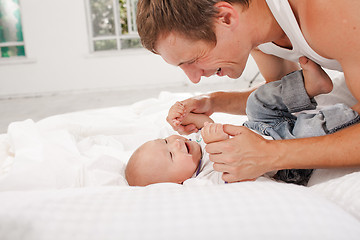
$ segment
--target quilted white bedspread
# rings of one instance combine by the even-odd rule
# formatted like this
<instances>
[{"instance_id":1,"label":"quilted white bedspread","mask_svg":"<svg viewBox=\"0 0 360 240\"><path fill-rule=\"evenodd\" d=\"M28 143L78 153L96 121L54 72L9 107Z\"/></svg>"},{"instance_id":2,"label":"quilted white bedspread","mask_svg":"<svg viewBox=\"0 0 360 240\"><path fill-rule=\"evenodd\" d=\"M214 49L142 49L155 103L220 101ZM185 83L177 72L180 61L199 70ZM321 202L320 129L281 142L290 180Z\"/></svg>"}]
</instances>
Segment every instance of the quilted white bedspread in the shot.
<instances>
[{"instance_id":1,"label":"quilted white bedspread","mask_svg":"<svg viewBox=\"0 0 360 240\"><path fill-rule=\"evenodd\" d=\"M6 134L0 135L0 240L28 239L219 239L360 239L360 169L317 170L309 182L309 187L305 187L275 182L261 177L256 181L222 185L213 185L209 182L193 179L184 185L164 183L143 187L129 187L125 181L123 171L129 156L139 145L148 140L169 135L174 133L164 120L169 108L175 101L184 99L193 95L186 93L177 94L164 92L155 99L148 99L132 105L72 113L50 117L36 123L31 120L12 123ZM230 123L240 125L247 119L243 116L232 116L224 114L214 114L213 119L217 122Z\"/></svg>"}]
</instances>

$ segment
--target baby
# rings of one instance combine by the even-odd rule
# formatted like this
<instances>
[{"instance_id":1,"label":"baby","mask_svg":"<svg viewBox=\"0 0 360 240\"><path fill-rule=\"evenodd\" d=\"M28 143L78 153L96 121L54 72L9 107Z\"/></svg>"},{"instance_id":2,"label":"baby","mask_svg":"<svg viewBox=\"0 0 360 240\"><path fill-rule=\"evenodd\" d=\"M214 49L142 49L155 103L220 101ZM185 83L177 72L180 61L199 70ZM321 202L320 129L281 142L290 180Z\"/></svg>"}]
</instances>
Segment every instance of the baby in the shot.
<instances>
[{"instance_id":1,"label":"baby","mask_svg":"<svg viewBox=\"0 0 360 240\"><path fill-rule=\"evenodd\" d=\"M194 123L198 129L202 128L201 133L192 134L190 139L177 135L172 135L163 139L158 139L149 141L140 146L132 155L127 165L125 172L125 176L130 186L145 186L151 184L165 182L169 182L181 184L186 180L193 177L205 178L217 183L224 183L219 172L215 172L209 159L208 155L204 149L206 143L224 140L230 137L223 130L223 125L214 123L212 119L208 116L204 114L197 114L189 113L182 121L183 124ZM174 115L183 114L184 110L184 106L181 102L177 102L169 111L169 115Z\"/></svg>"}]
</instances>

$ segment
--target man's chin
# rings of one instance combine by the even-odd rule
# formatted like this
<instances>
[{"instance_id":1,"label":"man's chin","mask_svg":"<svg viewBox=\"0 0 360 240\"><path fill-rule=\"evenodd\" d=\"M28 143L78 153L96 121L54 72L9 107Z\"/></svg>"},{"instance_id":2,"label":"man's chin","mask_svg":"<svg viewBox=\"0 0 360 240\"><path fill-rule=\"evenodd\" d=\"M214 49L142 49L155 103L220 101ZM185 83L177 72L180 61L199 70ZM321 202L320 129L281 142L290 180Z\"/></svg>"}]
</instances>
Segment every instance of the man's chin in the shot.
<instances>
[{"instance_id":1,"label":"man's chin","mask_svg":"<svg viewBox=\"0 0 360 240\"><path fill-rule=\"evenodd\" d=\"M227 75L229 78L233 79L237 79L241 77L242 73L243 72L239 73L235 73Z\"/></svg>"}]
</instances>

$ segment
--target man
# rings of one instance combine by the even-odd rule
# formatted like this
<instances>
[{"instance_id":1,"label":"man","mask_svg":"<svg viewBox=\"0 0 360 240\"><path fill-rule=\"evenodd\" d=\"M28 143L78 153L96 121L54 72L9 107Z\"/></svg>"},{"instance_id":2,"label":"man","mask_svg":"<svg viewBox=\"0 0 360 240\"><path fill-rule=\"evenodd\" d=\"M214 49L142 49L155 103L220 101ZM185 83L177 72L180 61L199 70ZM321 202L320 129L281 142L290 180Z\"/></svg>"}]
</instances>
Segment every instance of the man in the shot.
<instances>
[{"instance_id":1,"label":"man","mask_svg":"<svg viewBox=\"0 0 360 240\"><path fill-rule=\"evenodd\" d=\"M360 99L360 57L360 2L355 0L340 1L332 0L305 0L301 1L291 0L229 0L225 1L209 0L140 0L138 6L138 30L144 46L155 53L159 54L168 63L182 68L192 82L198 83L202 76L208 77L214 74L236 78L242 74L249 54L253 56L266 82L274 81L299 68L297 61L302 55L324 67L343 71L347 85L355 98ZM206 149L210 155L210 160L214 162L214 169L223 173L223 179L228 182L238 181L255 178L269 171L284 169L330 168L360 166L359 144L360 140L360 125L353 126L334 134L313 138L273 141L265 140L244 127L225 125L223 130L234 137L228 140L209 144ZM224 112L234 114L245 114L246 100L250 92L218 92L189 99L183 102L189 112L211 114L215 112ZM174 124L174 119L167 120L179 133L189 133L196 130L193 125L184 126Z\"/></svg>"}]
</instances>

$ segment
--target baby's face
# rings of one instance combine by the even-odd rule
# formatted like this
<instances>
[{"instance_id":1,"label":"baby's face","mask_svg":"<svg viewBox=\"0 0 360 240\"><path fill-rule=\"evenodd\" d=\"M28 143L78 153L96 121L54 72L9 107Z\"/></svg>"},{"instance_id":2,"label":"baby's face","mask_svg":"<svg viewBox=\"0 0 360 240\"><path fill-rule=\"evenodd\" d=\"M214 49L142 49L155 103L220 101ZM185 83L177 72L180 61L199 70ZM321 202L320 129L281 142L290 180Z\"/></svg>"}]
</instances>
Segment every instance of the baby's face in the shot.
<instances>
[{"instance_id":1,"label":"baby's face","mask_svg":"<svg viewBox=\"0 0 360 240\"><path fill-rule=\"evenodd\" d=\"M168 182L181 183L192 176L195 172L200 162L202 155L201 148L199 144L181 136L173 135L163 139L158 139L145 143L142 147L142 151L143 157L147 159L144 163L146 165L147 173L152 175L156 182Z\"/></svg>"}]
</instances>

